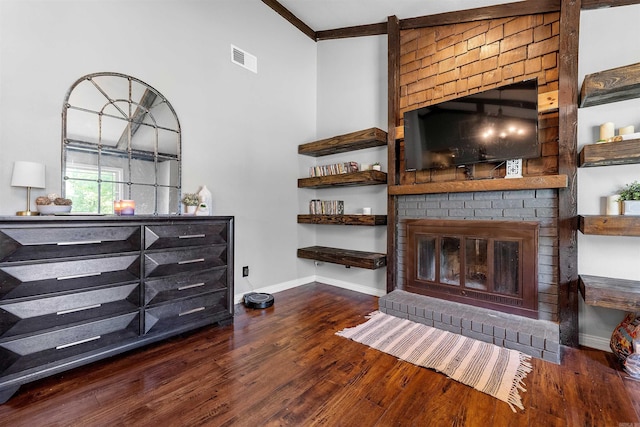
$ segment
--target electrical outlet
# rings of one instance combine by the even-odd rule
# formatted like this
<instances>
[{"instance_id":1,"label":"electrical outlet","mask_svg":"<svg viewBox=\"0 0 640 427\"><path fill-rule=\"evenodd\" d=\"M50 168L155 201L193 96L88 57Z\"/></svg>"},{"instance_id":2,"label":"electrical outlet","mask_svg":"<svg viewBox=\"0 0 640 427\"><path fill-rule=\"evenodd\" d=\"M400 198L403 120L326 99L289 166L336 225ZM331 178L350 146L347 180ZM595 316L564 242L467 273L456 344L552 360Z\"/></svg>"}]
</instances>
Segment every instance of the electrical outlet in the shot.
<instances>
[{"instance_id":1,"label":"electrical outlet","mask_svg":"<svg viewBox=\"0 0 640 427\"><path fill-rule=\"evenodd\" d=\"M242 269L242 277L246 277L249 276L249 266L243 266Z\"/></svg>"}]
</instances>

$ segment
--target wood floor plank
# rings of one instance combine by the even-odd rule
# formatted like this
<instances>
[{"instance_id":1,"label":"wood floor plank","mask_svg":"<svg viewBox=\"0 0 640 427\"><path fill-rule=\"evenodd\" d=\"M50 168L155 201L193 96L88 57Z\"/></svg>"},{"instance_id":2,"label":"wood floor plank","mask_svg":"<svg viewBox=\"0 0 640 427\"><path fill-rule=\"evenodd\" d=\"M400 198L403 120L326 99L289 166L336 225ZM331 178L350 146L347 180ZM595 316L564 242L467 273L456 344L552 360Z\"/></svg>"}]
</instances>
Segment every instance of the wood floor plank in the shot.
<instances>
[{"instance_id":1,"label":"wood floor plank","mask_svg":"<svg viewBox=\"0 0 640 427\"><path fill-rule=\"evenodd\" d=\"M543 362L537 359L532 359L531 362L536 375L528 376L526 383L527 392L525 395L530 397L528 406L538 410L538 416L543 413L548 415L551 420L557 418L564 419L566 413L566 409L563 401L562 388L562 366Z\"/></svg>"},{"instance_id":2,"label":"wood floor plank","mask_svg":"<svg viewBox=\"0 0 640 427\"><path fill-rule=\"evenodd\" d=\"M597 352L593 350L583 350L567 349L563 357L563 363L567 368L562 371L563 387L563 394L567 402L582 401L582 405L567 405L567 421L570 425L593 426L615 426L630 423L638 423L638 415L634 410L631 400L639 396L629 396L617 371L609 366L603 352Z\"/></svg>"},{"instance_id":3,"label":"wood floor plank","mask_svg":"<svg viewBox=\"0 0 640 427\"><path fill-rule=\"evenodd\" d=\"M187 426L315 426L529 426L618 426L640 424L640 383L625 375L616 359L609 353L587 349L566 349L561 366L533 359L533 370L525 380L526 391L521 393L525 410L513 413L508 405L434 371L418 367L363 345L335 335L336 331L363 323L366 315L377 309L377 298L335 287L314 283L275 294L275 306L262 310L250 310L238 305L233 326L210 327L23 386L15 396L0 407L0 425L21 426Z\"/></svg>"}]
</instances>

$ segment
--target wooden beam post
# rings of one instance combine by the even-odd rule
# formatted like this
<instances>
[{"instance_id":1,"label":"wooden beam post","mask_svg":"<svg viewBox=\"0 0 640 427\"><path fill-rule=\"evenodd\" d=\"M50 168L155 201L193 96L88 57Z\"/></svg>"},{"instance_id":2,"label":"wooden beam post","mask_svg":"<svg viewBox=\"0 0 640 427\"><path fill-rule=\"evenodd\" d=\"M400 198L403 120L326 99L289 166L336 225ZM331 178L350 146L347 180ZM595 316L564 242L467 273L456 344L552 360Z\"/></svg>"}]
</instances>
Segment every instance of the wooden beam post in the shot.
<instances>
[{"instance_id":1,"label":"wooden beam post","mask_svg":"<svg viewBox=\"0 0 640 427\"><path fill-rule=\"evenodd\" d=\"M568 176L568 187L559 189L558 233L559 243L559 293L558 297L560 328L560 340L563 345L578 347L578 283L577 260L577 230L578 226L577 207L577 129L578 81L578 53L581 0L568 0L561 3L560 20L559 74L559 173Z\"/></svg>"},{"instance_id":2,"label":"wooden beam post","mask_svg":"<svg viewBox=\"0 0 640 427\"><path fill-rule=\"evenodd\" d=\"M389 16L387 24L388 50L388 129L387 133L388 161L387 183L388 187L398 184L398 152L396 130L398 124L400 76L400 32L399 21L396 16ZM396 228L396 207L397 197L388 194L387 209L387 291L391 292L397 286L396 261L397 257L396 252L397 248L395 226Z\"/></svg>"}]
</instances>

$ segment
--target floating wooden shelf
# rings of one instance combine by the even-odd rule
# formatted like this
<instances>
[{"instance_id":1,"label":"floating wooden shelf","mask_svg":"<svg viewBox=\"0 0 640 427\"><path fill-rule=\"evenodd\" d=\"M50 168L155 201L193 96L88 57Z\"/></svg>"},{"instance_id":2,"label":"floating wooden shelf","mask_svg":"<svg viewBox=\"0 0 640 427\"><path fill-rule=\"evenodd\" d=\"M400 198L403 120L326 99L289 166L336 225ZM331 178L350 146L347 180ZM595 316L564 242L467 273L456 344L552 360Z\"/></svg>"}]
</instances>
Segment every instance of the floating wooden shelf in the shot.
<instances>
[{"instance_id":1,"label":"floating wooden shelf","mask_svg":"<svg viewBox=\"0 0 640 427\"><path fill-rule=\"evenodd\" d=\"M579 287L586 304L590 305L635 312L640 311L640 281L629 280L585 275L579 275Z\"/></svg>"},{"instance_id":2,"label":"floating wooden shelf","mask_svg":"<svg viewBox=\"0 0 640 427\"><path fill-rule=\"evenodd\" d=\"M640 139L634 139L624 141L585 145L582 149L579 156L579 167L587 167L617 165L640 163Z\"/></svg>"},{"instance_id":3,"label":"floating wooden shelf","mask_svg":"<svg viewBox=\"0 0 640 427\"><path fill-rule=\"evenodd\" d=\"M621 236L636 236L640 237L640 216L620 215L579 215L579 230L586 235L598 235Z\"/></svg>"},{"instance_id":4,"label":"floating wooden shelf","mask_svg":"<svg viewBox=\"0 0 640 427\"><path fill-rule=\"evenodd\" d=\"M387 132L375 127L317 141L304 144L298 146L298 153L305 155L316 157L345 152L386 145L387 143Z\"/></svg>"},{"instance_id":5,"label":"floating wooden shelf","mask_svg":"<svg viewBox=\"0 0 640 427\"><path fill-rule=\"evenodd\" d=\"M302 178L298 179L298 188L322 188L344 186L357 186L387 184L387 174L383 172L371 170L357 172L340 174L317 177Z\"/></svg>"},{"instance_id":6,"label":"floating wooden shelf","mask_svg":"<svg viewBox=\"0 0 640 427\"><path fill-rule=\"evenodd\" d=\"M630 65L616 68L588 75L584 79L581 91L581 98L580 107L586 107L631 99L640 97L640 63Z\"/></svg>"},{"instance_id":7,"label":"floating wooden shelf","mask_svg":"<svg viewBox=\"0 0 640 427\"><path fill-rule=\"evenodd\" d=\"M297 250L297 256L301 258L343 265L350 267L358 267L368 269L376 269L386 266L386 255L381 253L367 252L319 246L313 246L311 247L301 248Z\"/></svg>"},{"instance_id":8,"label":"floating wooden shelf","mask_svg":"<svg viewBox=\"0 0 640 427\"><path fill-rule=\"evenodd\" d=\"M387 215L319 215L303 214L298 216L297 223L308 224L325 224L348 225L372 226L383 225L387 224Z\"/></svg>"},{"instance_id":9,"label":"floating wooden shelf","mask_svg":"<svg viewBox=\"0 0 640 427\"><path fill-rule=\"evenodd\" d=\"M388 195L428 194L433 193L449 193L468 192L521 190L528 189L563 188L567 187L567 175L544 175L531 177L504 179L506 178L473 180L421 183L419 184L388 186Z\"/></svg>"}]
</instances>

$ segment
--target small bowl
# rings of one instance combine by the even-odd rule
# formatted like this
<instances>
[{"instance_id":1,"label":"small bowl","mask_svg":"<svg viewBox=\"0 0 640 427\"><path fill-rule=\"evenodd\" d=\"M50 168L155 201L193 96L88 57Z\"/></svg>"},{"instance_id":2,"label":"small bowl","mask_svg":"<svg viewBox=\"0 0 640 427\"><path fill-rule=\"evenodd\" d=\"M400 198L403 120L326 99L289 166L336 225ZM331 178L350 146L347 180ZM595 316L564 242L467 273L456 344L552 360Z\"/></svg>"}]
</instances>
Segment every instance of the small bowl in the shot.
<instances>
[{"instance_id":1,"label":"small bowl","mask_svg":"<svg viewBox=\"0 0 640 427\"><path fill-rule=\"evenodd\" d=\"M55 205L37 205L38 212L42 215L53 215L57 213L70 213L72 206L70 205Z\"/></svg>"}]
</instances>

